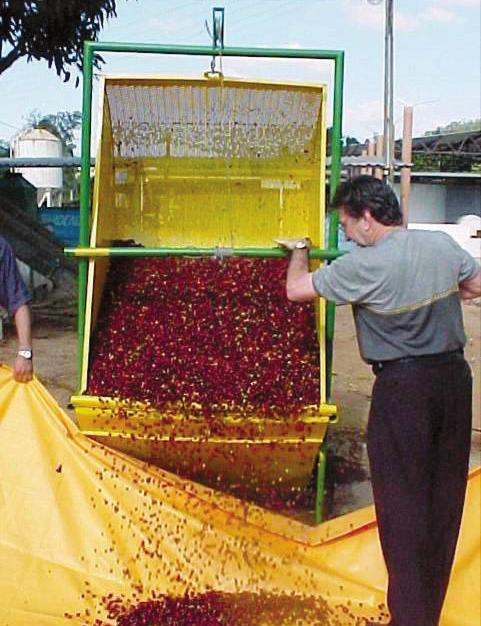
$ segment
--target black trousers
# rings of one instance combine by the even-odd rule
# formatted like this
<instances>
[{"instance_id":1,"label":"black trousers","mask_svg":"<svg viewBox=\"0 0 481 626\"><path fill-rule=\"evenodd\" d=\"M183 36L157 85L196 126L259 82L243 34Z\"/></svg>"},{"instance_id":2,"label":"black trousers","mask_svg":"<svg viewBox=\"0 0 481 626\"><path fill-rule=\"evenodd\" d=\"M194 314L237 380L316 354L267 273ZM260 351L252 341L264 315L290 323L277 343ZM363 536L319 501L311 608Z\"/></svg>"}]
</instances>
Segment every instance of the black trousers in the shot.
<instances>
[{"instance_id":1,"label":"black trousers","mask_svg":"<svg viewBox=\"0 0 481 626\"><path fill-rule=\"evenodd\" d=\"M460 526L465 495L469 459L472 411L472 378L469 366L460 352L384 363L373 367L376 374L368 426L367 443L375 505L381 543L389 577L388 600L392 626L434 626L438 624L447 588Z\"/></svg>"}]
</instances>

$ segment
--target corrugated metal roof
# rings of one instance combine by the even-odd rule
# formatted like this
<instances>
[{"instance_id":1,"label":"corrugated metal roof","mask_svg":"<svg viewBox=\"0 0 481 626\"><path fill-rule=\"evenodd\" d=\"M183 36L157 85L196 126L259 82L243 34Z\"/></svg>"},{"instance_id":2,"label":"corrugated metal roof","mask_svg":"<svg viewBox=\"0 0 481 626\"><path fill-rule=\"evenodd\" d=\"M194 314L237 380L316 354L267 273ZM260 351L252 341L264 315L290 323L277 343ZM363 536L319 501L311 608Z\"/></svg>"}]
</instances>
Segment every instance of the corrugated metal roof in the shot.
<instances>
[{"instance_id":1,"label":"corrugated metal roof","mask_svg":"<svg viewBox=\"0 0 481 626\"><path fill-rule=\"evenodd\" d=\"M180 84L112 84L107 82L106 89L111 119L115 157L159 157L163 156L205 158L274 158L288 154L308 154L317 140L317 131L322 102L322 90L307 87L297 88L259 83L254 87L243 83L199 81L188 84L184 81Z\"/></svg>"}]
</instances>

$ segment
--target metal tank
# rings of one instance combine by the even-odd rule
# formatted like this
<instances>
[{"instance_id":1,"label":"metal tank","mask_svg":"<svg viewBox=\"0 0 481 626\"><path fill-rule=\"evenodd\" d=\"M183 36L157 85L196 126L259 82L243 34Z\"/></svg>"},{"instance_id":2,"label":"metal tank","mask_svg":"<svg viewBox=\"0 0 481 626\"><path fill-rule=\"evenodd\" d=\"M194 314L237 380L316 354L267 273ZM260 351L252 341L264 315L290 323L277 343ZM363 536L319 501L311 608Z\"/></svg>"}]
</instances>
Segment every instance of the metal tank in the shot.
<instances>
[{"instance_id":1,"label":"metal tank","mask_svg":"<svg viewBox=\"0 0 481 626\"><path fill-rule=\"evenodd\" d=\"M63 157L63 145L61 139L46 129L34 128L29 128L12 139L11 148L11 158L32 157ZM37 188L37 205L56 206L60 205L62 201L63 173L61 168L33 168L17 168L13 171L20 173L32 184Z\"/></svg>"}]
</instances>

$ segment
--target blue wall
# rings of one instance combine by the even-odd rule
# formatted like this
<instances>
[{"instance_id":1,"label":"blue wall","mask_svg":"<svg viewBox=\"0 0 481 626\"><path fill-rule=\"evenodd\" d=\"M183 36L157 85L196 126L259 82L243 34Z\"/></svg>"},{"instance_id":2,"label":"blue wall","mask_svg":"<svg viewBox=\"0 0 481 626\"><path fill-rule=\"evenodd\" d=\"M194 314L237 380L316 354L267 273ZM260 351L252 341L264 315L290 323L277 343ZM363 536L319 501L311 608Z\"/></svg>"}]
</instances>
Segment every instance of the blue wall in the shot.
<instances>
[{"instance_id":1,"label":"blue wall","mask_svg":"<svg viewBox=\"0 0 481 626\"><path fill-rule=\"evenodd\" d=\"M67 246L74 246L78 245L79 239L79 208L42 207L38 211L38 218L40 222L50 230L60 240Z\"/></svg>"}]
</instances>

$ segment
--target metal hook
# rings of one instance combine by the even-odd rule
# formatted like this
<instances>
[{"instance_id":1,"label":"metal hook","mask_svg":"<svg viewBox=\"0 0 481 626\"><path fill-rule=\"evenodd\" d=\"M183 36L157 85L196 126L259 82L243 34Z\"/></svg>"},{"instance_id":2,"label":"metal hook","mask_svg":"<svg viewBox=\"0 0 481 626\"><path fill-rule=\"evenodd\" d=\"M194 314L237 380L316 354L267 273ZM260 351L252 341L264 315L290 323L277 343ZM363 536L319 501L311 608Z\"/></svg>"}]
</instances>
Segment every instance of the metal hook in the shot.
<instances>
[{"instance_id":1,"label":"metal hook","mask_svg":"<svg viewBox=\"0 0 481 626\"><path fill-rule=\"evenodd\" d=\"M224 46L224 7L214 7L212 17L212 32L209 26L206 19L205 23L205 27L212 40L213 55L210 65L210 71L206 71L203 75L207 78L223 78L222 65L222 50ZM216 57L219 56L219 70L216 70Z\"/></svg>"},{"instance_id":2,"label":"metal hook","mask_svg":"<svg viewBox=\"0 0 481 626\"><path fill-rule=\"evenodd\" d=\"M224 46L224 7L213 7L213 30L212 39L213 47L222 49Z\"/></svg>"},{"instance_id":3,"label":"metal hook","mask_svg":"<svg viewBox=\"0 0 481 626\"><path fill-rule=\"evenodd\" d=\"M205 27L208 34L211 39L213 39L213 36L209 27L207 20L205 20Z\"/></svg>"}]
</instances>

